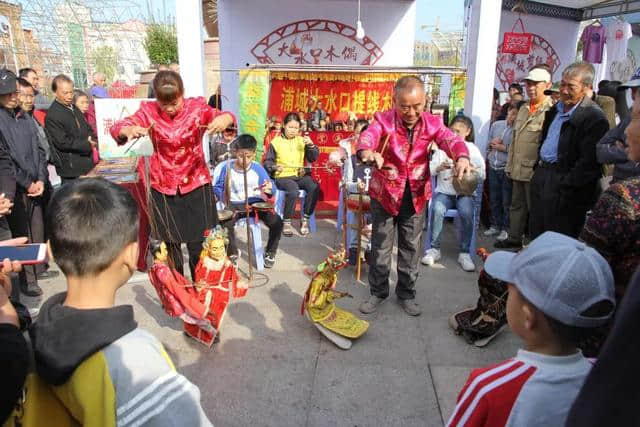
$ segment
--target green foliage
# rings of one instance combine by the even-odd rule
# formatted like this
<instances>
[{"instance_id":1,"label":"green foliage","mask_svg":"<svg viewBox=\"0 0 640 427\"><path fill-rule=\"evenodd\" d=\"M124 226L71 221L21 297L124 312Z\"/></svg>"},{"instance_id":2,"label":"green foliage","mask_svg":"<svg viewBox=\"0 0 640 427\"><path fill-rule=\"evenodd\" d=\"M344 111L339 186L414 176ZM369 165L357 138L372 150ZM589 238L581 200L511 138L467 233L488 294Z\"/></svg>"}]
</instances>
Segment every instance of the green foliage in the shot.
<instances>
[{"instance_id":1,"label":"green foliage","mask_svg":"<svg viewBox=\"0 0 640 427\"><path fill-rule=\"evenodd\" d=\"M157 24L148 25L144 46L151 63L155 65L166 65L178 62L177 35L174 27Z\"/></svg>"},{"instance_id":2,"label":"green foliage","mask_svg":"<svg viewBox=\"0 0 640 427\"><path fill-rule=\"evenodd\" d=\"M117 71L118 63L118 56L115 49L113 47L104 45L106 46L100 46L93 50L91 57L96 71L104 74L106 78L107 84L113 82L113 80Z\"/></svg>"}]
</instances>

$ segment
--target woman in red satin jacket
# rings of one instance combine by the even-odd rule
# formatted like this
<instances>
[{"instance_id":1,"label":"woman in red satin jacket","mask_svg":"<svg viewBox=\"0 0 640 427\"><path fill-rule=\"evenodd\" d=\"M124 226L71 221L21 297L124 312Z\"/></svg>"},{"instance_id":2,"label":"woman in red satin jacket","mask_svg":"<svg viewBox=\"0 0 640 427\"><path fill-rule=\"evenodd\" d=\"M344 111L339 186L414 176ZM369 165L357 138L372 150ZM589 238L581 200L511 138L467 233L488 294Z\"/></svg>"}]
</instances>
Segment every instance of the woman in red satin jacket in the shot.
<instances>
[{"instance_id":1,"label":"woman in red satin jacket","mask_svg":"<svg viewBox=\"0 0 640 427\"><path fill-rule=\"evenodd\" d=\"M208 105L203 97L185 98L183 82L179 74L172 71L159 71L152 82L157 100L141 102L139 110L132 115L115 123L111 129L111 135L121 144L135 144L139 137L150 136L155 151L150 158L150 203L153 237L166 242L177 272L183 273L183 261L180 245L183 241L187 244L191 274L193 278L204 238L204 231L215 226L218 222L211 184L211 178L204 156L202 142L204 133L217 133L236 123L232 113L216 110Z\"/></svg>"}]
</instances>

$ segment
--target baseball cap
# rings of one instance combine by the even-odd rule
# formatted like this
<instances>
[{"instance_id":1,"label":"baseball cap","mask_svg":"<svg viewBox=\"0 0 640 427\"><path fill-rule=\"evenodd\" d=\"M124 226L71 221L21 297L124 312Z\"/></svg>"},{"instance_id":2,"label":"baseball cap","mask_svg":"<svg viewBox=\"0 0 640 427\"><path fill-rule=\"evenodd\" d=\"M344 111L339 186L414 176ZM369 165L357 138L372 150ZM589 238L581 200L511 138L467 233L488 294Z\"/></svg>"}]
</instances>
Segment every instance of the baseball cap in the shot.
<instances>
[{"instance_id":1,"label":"baseball cap","mask_svg":"<svg viewBox=\"0 0 640 427\"><path fill-rule=\"evenodd\" d=\"M544 91L545 96L546 95L550 95L553 93L559 93L560 91L560 82L555 82L550 88Z\"/></svg>"},{"instance_id":2,"label":"baseball cap","mask_svg":"<svg viewBox=\"0 0 640 427\"><path fill-rule=\"evenodd\" d=\"M0 69L0 95L5 95L17 92L17 79L14 73L7 69Z\"/></svg>"},{"instance_id":3,"label":"baseball cap","mask_svg":"<svg viewBox=\"0 0 640 427\"><path fill-rule=\"evenodd\" d=\"M640 87L640 68L638 68L634 73L629 81L626 82L619 86L618 86L617 90L624 90L630 88Z\"/></svg>"},{"instance_id":4,"label":"baseball cap","mask_svg":"<svg viewBox=\"0 0 640 427\"><path fill-rule=\"evenodd\" d=\"M550 73L546 70L541 68L536 68L531 70L530 70L526 77L522 80L526 81L527 80L535 82L551 82L551 77Z\"/></svg>"},{"instance_id":5,"label":"baseball cap","mask_svg":"<svg viewBox=\"0 0 640 427\"><path fill-rule=\"evenodd\" d=\"M524 249L517 253L501 251L492 253L485 262L484 269L487 273L497 279L513 284L526 299L548 316L566 325L587 328L603 325L611 317L615 303L613 274L607 262L598 252L579 241L565 235L553 232L545 232L533 241ZM593 305L605 301L611 302L611 312L601 317L591 317L582 314Z\"/></svg>"}]
</instances>

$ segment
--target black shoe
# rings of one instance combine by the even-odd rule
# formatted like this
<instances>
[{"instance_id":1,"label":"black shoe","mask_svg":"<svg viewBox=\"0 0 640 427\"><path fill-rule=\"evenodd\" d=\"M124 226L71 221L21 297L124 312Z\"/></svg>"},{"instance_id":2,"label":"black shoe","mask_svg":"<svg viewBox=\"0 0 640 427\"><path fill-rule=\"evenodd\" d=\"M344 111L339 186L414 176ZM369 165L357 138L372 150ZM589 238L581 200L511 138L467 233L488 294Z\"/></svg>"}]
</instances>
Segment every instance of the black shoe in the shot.
<instances>
[{"instance_id":1,"label":"black shoe","mask_svg":"<svg viewBox=\"0 0 640 427\"><path fill-rule=\"evenodd\" d=\"M60 273L58 271L52 270L47 270L37 276L38 280L45 280L54 278L59 276Z\"/></svg>"},{"instance_id":2,"label":"black shoe","mask_svg":"<svg viewBox=\"0 0 640 427\"><path fill-rule=\"evenodd\" d=\"M40 288L38 284L30 284L26 286L22 285L20 287L23 294L30 297L37 297L42 295L43 293L42 289Z\"/></svg>"},{"instance_id":3,"label":"black shoe","mask_svg":"<svg viewBox=\"0 0 640 427\"><path fill-rule=\"evenodd\" d=\"M267 252L264 257L264 267L267 268L272 268L275 262L275 255L268 252Z\"/></svg>"},{"instance_id":4,"label":"black shoe","mask_svg":"<svg viewBox=\"0 0 640 427\"><path fill-rule=\"evenodd\" d=\"M510 239L507 239L503 241L498 241L494 243L494 247L496 248L503 249L518 249L522 248L522 243L518 241Z\"/></svg>"}]
</instances>

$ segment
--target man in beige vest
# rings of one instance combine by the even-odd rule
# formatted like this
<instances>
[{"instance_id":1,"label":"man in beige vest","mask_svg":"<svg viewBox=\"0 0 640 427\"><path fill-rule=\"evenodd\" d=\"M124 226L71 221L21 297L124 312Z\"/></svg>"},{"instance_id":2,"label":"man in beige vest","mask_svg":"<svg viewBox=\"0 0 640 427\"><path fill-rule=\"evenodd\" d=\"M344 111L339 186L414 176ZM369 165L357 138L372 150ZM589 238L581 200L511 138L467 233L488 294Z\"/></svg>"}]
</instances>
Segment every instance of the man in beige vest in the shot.
<instances>
[{"instance_id":1,"label":"man in beige vest","mask_svg":"<svg viewBox=\"0 0 640 427\"><path fill-rule=\"evenodd\" d=\"M515 120L513 141L509 148L507 164L505 170L508 177L512 179L512 197L510 211L510 226L509 235L506 240L496 242L494 246L498 248L521 248L531 206L530 189L530 181L533 175L533 169L537 161L545 114L553 105L552 101L544 92L551 87L551 76L547 68L543 66L534 66L525 79L529 103L521 107Z\"/></svg>"}]
</instances>

